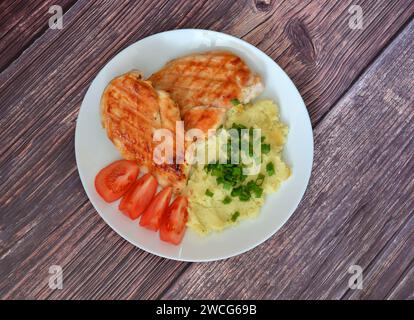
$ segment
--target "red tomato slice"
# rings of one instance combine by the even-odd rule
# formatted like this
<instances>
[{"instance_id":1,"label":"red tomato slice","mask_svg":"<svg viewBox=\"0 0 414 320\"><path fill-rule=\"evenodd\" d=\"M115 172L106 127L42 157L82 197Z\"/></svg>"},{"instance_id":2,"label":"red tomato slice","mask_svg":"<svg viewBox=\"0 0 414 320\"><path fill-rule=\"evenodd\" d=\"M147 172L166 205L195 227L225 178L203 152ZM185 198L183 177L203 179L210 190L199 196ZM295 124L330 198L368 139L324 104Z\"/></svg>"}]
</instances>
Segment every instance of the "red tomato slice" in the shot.
<instances>
[{"instance_id":1,"label":"red tomato slice","mask_svg":"<svg viewBox=\"0 0 414 320\"><path fill-rule=\"evenodd\" d=\"M143 176L137 180L135 184L127 194L123 198L120 203L119 208L123 213L127 215L132 219L136 219L143 213L150 203L156 191L158 184L156 179L152 175L148 173Z\"/></svg>"},{"instance_id":2,"label":"red tomato slice","mask_svg":"<svg viewBox=\"0 0 414 320\"><path fill-rule=\"evenodd\" d=\"M187 209L188 205L188 201L186 197L178 196L174 201L167 211L163 216L161 220L160 231L160 239L167 242L177 245L181 242L185 232L186 228L186 224L188 217L188 213Z\"/></svg>"},{"instance_id":3,"label":"red tomato slice","mask_svg":"<svg viewBox=\"0 0 414 320\"><path fill-rule=\"evenodd\" d=\"M120 160L112 163L101 170L97 175L95 179L95 186L96 190L101 197L107 202L112 202L121 198L129 189L135 181L139 173L139 167L135 162L126 160Z\"/></svg>"},{"instance_id":4,"label":"red tomato slice","mask_svg":"<svg viewBox=\"0 0 414 320\"><path fill-rule=\"evenodd\" d=\"M166 187L155 196L148 207L143 214L140 220L140 225L154 231L156 231L159 229L161 218L167 209L169 205L172 195L172 187Z\"/></svg>"}]
</instances>

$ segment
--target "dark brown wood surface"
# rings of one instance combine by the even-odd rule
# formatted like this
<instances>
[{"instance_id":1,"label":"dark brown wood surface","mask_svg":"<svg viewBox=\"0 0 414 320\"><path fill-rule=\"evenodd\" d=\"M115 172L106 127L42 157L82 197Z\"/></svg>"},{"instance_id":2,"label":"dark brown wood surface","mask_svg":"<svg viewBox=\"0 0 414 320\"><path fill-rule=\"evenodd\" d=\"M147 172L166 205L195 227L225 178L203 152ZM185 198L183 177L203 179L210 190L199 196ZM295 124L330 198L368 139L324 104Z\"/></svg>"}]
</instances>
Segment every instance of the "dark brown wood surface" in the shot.
<instances>
[{"instance_id":1,"label":"dark brown wood surface","mask_svg":"<svg viewBox=\"0 0 414 320\"><path fill-rule=\"evenodd\" d=\"M8 65L18 58L19 54L34 41L45 32L48 26L48 21L51 16L48 9L53 5L60 5L64 11L70 7L76 0L52 0L36 1L16 0L14 1L1 1L0 6L0 71L4 70Z\"/></svg>"},{"instance_id":2,"label":"dark brown wood surface","mask_svg":"<svg viewBox=\"0 0 414 320\"><path fill-rule=\"evenodd\" d=\"M5 299L112 298L133 299L156 298L333 298L337 299L414 298L414 234L413 137L414 29L413 24L414 2L410 0L324 1L213 1L79 1L60 1L65 10L63 30L48 29L50 1L3 1L0 5L0 128L2 139L0 150L0 298ZM315 138L314 170L308 191L299 208L283 228L271 239L248 253L225 261L203 264L182 263L153 256L130 245L107 226L91 206L80 183L74 157L74 132L80 104L90 82L107 61L123 48L144 37L165 30L190 27L222 31L244 39L266 52L291 76L304 98L312 118ZM364 270L364 290L349 290L347 269L353 264L359 264ZM51 290L48 286L48 269L54 263L64 268L64 290ZM350 5L359 5L363 8L364 28L353 30L348 26Z\"/></svg>"}]
</instances>

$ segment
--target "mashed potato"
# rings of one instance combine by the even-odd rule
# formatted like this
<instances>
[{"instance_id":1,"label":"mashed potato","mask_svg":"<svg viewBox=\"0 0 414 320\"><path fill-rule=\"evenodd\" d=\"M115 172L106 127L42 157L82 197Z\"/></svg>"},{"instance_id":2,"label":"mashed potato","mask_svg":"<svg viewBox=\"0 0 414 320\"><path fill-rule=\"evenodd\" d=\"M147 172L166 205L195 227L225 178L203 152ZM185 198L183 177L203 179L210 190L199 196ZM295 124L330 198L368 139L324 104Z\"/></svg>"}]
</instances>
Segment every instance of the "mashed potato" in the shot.
<instances>
[{"instance_id":1,"label":"mashed potato","mask_svg":"<svg viewBox=\"0 0 414 320\"><path fill-rule=\"evenodd\" d=\"M278 108L275 103L269 100L263 100L253 104L237 106L229 110L225 128L230 128L233 123L241 124L247 127L260 128L267 144L270 144L270 152L262 155L262 162L259 172L265 176L262 186L263 192L259 198L254 196L248 201L241 201L236 197L231 197L231 189L226 189L221 185L217 184L216 177L207 172L201 164L193 166L190 178L184 192L189 198L189 214L188 227L200 234L205 235L213 231L220 231L239 222L243 219L256 217L264 201L265 194L274 192L279 188L280 184L290 176L290 169L282 159L282 153L288 131L288 127L280 121ZM273 162L275 174L269 176L266 166L269 162ZM248 176L246 182L257 179L258 174ZM231 202L226 204L222 201L227 197L232 198ZM205 194L211 190L210 196Z\"/></svg>"}]
</instances>

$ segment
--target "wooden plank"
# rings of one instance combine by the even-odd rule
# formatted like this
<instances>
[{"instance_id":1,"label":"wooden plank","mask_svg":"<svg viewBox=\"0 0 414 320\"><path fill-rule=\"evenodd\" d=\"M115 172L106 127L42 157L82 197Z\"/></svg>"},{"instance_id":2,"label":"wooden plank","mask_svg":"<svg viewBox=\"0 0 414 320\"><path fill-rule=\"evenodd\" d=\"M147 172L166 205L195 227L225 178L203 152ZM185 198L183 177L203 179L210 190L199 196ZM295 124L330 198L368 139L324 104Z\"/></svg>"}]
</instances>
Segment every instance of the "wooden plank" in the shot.
<instances>
[{"instance_id":1,"label":"wooden plank","mask_svg":"<svg viewBox=\"0 0 414 320\"><path fill-rule=\"evenodd\" d=\"M2 143L0 147L0 201L1 205L0 228L0 297L14 298L19 297L46 298L69 297L73 298L122 297L134 298L157 297L186 268L187 264L156 258L133 247L116 236L93 211L79 181L74 158L73 141L75 122L81 101L91 80L109 59L124 47L150 34L174 28L193 27L217 29L249 39L274 57L281 55L281 64L288 68L287 57L282 54L289 46L282 45L267 51L268 37L276 43L285 38L295 47L301 47L301 38L287 36L295 31L267 32L266 40L258 30L268 27L270 21L281 27L300 14L312 16L310 23L347 19L346 2L338 8L326 1L324 5L300 1L294 3L287 1L257 6L252 1L211 1L191 3L186 1L143 1L139 3L126 1L104 2L80 0L65 14L63 30L48 30L9 67L0 74L0 128ZM403 1L396 1L390 6L386 0L373 3L366 13L368 20L381 19L382 29L370 25L360 32L349 32L346 23L333 24L330 34L320 30L311 35L323 43L334 42L338 46L344 42L353 43L356 48L369 45L368 54L356 57L348 54L348 59L337 64L335 70L347 70L359 60L357 70L362 70L412 13L413 6ZM65 274L65 290L51 292L47 286L47 270L51 263L63 265ZM343 77L336 78L337 74L329 74L329 70L322 73L332 77L332 81L323 85L343 88L334 94L344 91ZM310 106L310 111L318 109L318 118L327 111L315 101ZM314 82L300 84L302 90ZM332 62L324 64L325 68L332 68ZM303 68L303 75L310 70ZM379 35L383 41L376 42ZM148 268L140 273L142 266ZM125 285L120 287L117 279ZM323 91L315 90L320 95Z\"/></svg>"},{"instance_id":2,"label":"wooden plank","mask_svg":"<svg viewBox=\"0 0 414 320\"><path fill-rule=\"evenodd\" d=\"M396 299L396 300L400 299L414 300L414 289L413 291L414 285L414 261L411 262L411 267L402 278L399 279L399 283L397 284L395 289L390 293L389 298L390 299Z\"/></svg>"},{"instance_id":3,"label":"wooden plank","mask_svg":"<svg viewBox=\"0 0 414 320\"><path fill-rule=\"evenodd\" d=\"M6 68L13 61L48 28L48 19L52 16L48 11L52 5L57 5L61 6L64 12L69 9L76 0L47 0L41 1L13 0L1 1L0 8L0 72Z\"/></svg>"},{"instance_id":4,"label":"wooden plank","mask_svg":"<svg viewBox=\"0 0 414 320\"><path fill-rule=\"evenodd\" d=\"M411 214L411 218L405 222L392 238L388 242L375 258L373 262L369 264L363 274L368 274L363 279L363 286L367 289L363 290L350 290L345 294L344 298L349 299L363 299L367 298L374 299L392 298L407 299L414 297L414 286L405 286L405 289L399 289L394 293L394 288L405 282L403 281L404 275L408 274L410 269L414 268L414 214Z\"/></svg>"},{"instance_id":5,"label":"wooden plank","mask_svg":"<svg viewBox=\"0 0 414 320\"><path fill-rule=\"evenodd\" d=\"M163 298L227 298L231 299L320 298L341 298L348 292L349 270L350 265L360 265L364 271L364 289L358 293L353 293L350 297L371 298L384 298L398 279L412 263L414 257L413 244L414 172L414 88L412 84L414 79L414 23L413 21L315 129L315 162L311 184L305 198L294 215L275 237L250 252L226 261L209 264L193 264L166 293ZM412 297L414 287L403 289ZM385 290L377 290L382 284Z\"/></svg>"}]
</instances>

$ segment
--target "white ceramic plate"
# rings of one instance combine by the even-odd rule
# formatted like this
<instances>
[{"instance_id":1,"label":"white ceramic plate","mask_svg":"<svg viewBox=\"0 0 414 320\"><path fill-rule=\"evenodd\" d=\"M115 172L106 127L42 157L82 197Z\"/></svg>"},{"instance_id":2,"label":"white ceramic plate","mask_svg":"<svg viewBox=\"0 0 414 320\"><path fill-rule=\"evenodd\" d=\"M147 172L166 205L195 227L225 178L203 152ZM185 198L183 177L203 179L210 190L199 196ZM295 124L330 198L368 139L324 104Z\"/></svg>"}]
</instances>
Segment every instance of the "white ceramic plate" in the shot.
<instances>
[{"instance_id":1,"label":"white ceramic plate","mask_svg":"<svg viewBox=\"0 0 414 320\"><path fill-rule=\"evenodd\" d=\"M297 207L306 189L310 177L313 158L313 139L310 119L303 101L298 91L290 79L278 65L264 53L250 44L239 39L225 34L206 30L186 29L159 33L143 39L128 47L114 57L98 74L88 89L81 106L77 122L75 140L76 161L82 183L91 202L106 223L122 237L136 246L151 253L171 259L189 261L209 261L222 259L237 255L255 247L273 235L287 220ZM101 125L99 111L100 99L104 89L111 79L133 69L141 70L146 78L158 70L169 60L191 53L219 49L232 51L243 58L253 70L261 75L265 84L265 92L258 98L271 98L279 104L283 121L289 125L289 133L284 154L285 159L292 169L292 175L275 194L268 196L259 216L256 220L244 221L226 231L202 238L188 229L180 246L174 246L160 241L157 233L139 227L137 221L131 221L117 210L118 202L109 205L102 200L96 192L94 186L94 179L99 170L113 161L121 158L119 153L108 138Z\"/></svg>"}]
</instances>

